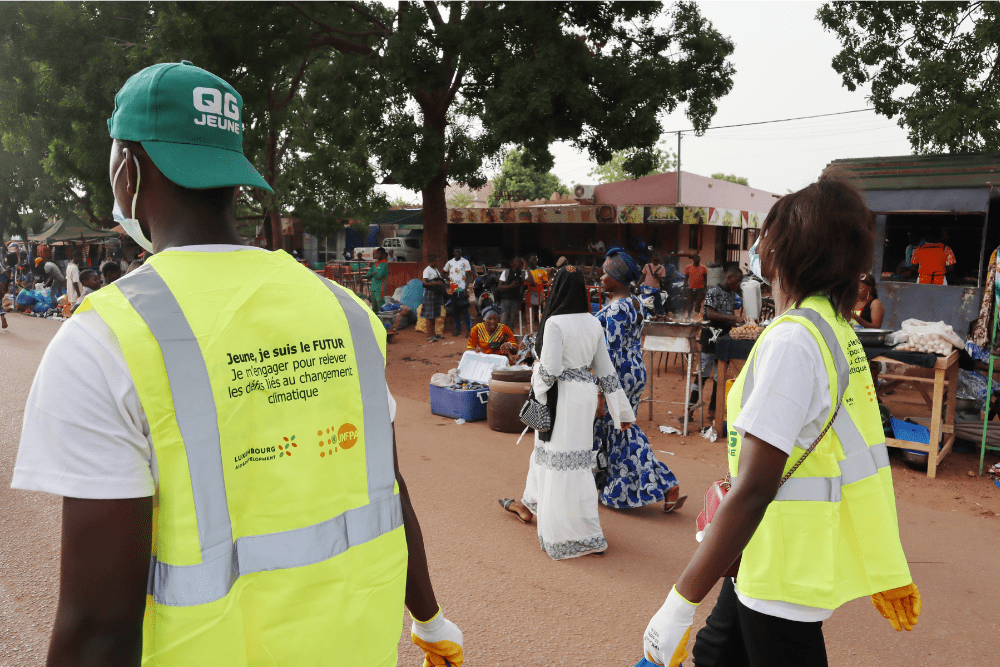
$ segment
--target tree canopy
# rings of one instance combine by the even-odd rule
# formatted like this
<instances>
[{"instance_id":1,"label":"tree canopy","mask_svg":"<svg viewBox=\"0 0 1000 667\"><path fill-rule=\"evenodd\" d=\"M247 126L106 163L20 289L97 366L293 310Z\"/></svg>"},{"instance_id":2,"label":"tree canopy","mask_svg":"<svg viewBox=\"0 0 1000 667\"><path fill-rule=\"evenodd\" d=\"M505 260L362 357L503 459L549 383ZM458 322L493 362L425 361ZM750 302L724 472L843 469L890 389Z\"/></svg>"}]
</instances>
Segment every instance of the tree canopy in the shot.
<instances>
[{"instance_id":1,"label":"tree canopy","mask_svg":"<svg viewBox=\"0 0 1000 667\"><path fill-rule=\"evenodd\" d=\"M472 194L466 191L457 191L447 199L448 206L454 208L467 208L472 206L475 200Z\"/></svg>"},{"instance_id":2,"label":"tree canopy","mask_svg":"<svg viewBox=\"0 0 1000 667\"><path fill-rule=\"evenodd\" d=\"M478 186L485 182L484 167L495 166L506 145L522 146L526 160L544 174L554 163L548 146L557 141L567 141L601 163L610 161L615 150L633 150L624 168L632 174L644 174L655 166L654 148L661 133L659 116L686 104L685 113L697 129L706 129L717 108L715 102L732 88L732 43L702 17L695 2L683 1L666 10L661 2L402 3L387 15L373 7L351 3L337 5L340 11L353 12L366 29L349 31L330 21L314 20L315 39L368 63L385 96L389 121L370 136L370 148L387 181L423 192L425 252L446 256L446 184L451 180ZM300 9L312 14L313 4Z\"/></svg>"},{"instance_id":3,"label":"tree canopy","mask_svg":"<svg viewBox=\"0 0 1000 667\"><path fill-rule=\"evenodd\" d=\"M530 160L523 149L516 148L508 151L502 164L500 171L493 180L493 190L488 199L488 206L500 206L509 200L518 201L522 200L547 199L555 192L566 195L570 191L553 173L539 170Z\"/></svg>"},{"instance_id":4,"label":"tree canopy","mask_svg":"<svg viewBox=\"0 0 1000 667\"><path fill-rule=\"evenodd\" d=\"M637 178L666 172L676 168L676 156L668 150L657 148L653 150L653 167L643 173L633 173L626 170L626 164L632 156L632 152L623 150L615 151L609 161L602 164L589 172L589 176L597 179L597 183L608 183L621 181L630 178Z\"/></svg>"},{"instance_id":5,"label":"tree canopy","mask_svg":"<svg viewBox=\"0 0 1000 667\"><path fill-rule=\"evenodd\" d=\"M870 101L877 112L889 118L899 116L899 125L907 129L910 144L917 153L992 151L1000 150L1000 16L1000 2L917 2L895 3L863 2L827 2L819 9L817 16L824 28L836 34L843 48L833 60L833 67L843 78L844 86L853 92L860 85L871 84Z\"/></svg>"},{"instance_id":6,"label":"tree canopy","mask_svg":"<svg viewBox=\"0 0 1000 667\"><path fill-rule=\"evenodd\" d=\"M40 159L56 191L48 200L72 200L94 222L110 223L111 195L107 174L108 146L105 122L112 110L114 94L131 74L152 63L187 59L229 81L244 96L244 151L277 193L244 192L240 217L269 219L276 246L280 246L280 216L290 213L305 220L310 231L331 231L349 217L362 218L388 203L373 187L378 181L422 192L425 221L425 252L445 255L446 183L458 181L477 188L500 162L507 146L523 146L523 162L546 174L552 167L551 143L566 140L601 164L611 161L616 151L629 152L621 168L633 176L658 168L659 117L682 106L696 129L706 129L716 109L716 101L732 89L732 43L702 17L695 2L685 0L667 9L660 2L426 3L401 2L394 8L375 2L262 3L88 2L0 4L0 138L10 152L28 152L31 137L41 138Z\"/></svg>"},{"instance_id":7,"label":"tree canopy","mask_svg":"<svg viewBox=\"0 0 1000 667\"><path fill-rule=\"evenodd\" d=\"M720 172L711 174L711 178L721 180L727 181L738 184L748 186L748 179L745 177L738 176L731 174L725 174Z\"/></svg>"}]
</instances>

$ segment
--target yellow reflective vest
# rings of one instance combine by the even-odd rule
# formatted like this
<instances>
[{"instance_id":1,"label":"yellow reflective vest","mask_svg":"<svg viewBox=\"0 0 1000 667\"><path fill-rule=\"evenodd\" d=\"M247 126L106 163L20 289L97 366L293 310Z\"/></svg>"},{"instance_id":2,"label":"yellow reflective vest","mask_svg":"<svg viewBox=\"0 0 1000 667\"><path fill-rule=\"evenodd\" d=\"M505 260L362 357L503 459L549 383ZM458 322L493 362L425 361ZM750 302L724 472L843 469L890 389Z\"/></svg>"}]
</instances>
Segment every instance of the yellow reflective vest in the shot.
<instances>
[{"instance_id":1,"label":"yellow reflective vest","mask_svg":"<svg viewBox=\"0 0 1000 667\"><path fill-rule=\"evenodd\" d=\"M94 309L110 328L123 353L147 419L158 469L158 489L154 500L152 557L144 623L142 665L211 667L356 665L395 666L402 623L407 554L393 460L392 433L384 371L385 332L371 310L348 290L320 278L284 253L248 250L218 253L167 250L110 286L88 296L80 310Z\"/></svg>"},{"instance_id":2,"label":"yellow reflective vest","mask_svg":"<svg viewBox=\"0 0 1000 667\"><path fill-rule=\"evenodd\" d=\"M734 481L739 475L741 437L732 426L752 390L758 346L776 324L791 321L806 327L816 340L826 365L831 395L831 419L842 394L843 403L829 430L812 453L779 490L743 554L737 579L740 592L755 599L782 601L832 610L853 599L912 583L900 541L891 473L875 392L865 352L849 324L835 313L828 299L816 296L806 299L798 309L787 311L763 332L729 394L727 401L729 471ZM787 459L786 473L806 451L796 447Z\"/></svg>"}]
</instances>

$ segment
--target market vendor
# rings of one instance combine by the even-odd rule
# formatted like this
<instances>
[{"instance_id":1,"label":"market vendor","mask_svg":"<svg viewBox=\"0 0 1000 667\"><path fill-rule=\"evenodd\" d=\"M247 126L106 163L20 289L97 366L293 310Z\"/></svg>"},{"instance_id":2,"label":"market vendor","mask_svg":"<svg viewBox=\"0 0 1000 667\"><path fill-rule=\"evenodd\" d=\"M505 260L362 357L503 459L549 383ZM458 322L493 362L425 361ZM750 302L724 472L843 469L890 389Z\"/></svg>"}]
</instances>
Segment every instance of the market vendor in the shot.
<instances>
[{"instance_id":1,"label":"market vendor","mask_svg":"<svg viewBox=\"0 0 1000 667\"><path fill-rule=\"evenodd\" d=\"M500 323L496 308L492 305L487 305L482 313L483 321L474 326L470 333L467 349L487 354L500 354L507 355L510 363L514 365L518 352L518 348L515 336L509 326Z\"/></svg>"},{"instance_id":2,"label":"market vendor","mask_svg":"<svg viewBox=\"0 0 1000 667\"><path fill-rule=\"evenodd\" d=\"M852 319L864 328L879 329L882 325L885 313L884 305L879 298L874 278L869 274L863 274L860 279L860 285L857 300L852 311Z\"/></svg>"},{"instance_id":3,"label":"market vendor","mask_svg":"<svg viewBox=\"0 0 1000 667\"><path fill-rule=\"evenodd\" d=\"M709 289L705 296L705 307L704 318L710 322L702 331L700 340L701 348L701 385L710 377L715 380L715 347L719 336L728 333L731 328L744 320L743 316L735 315L736 305L736 292L739 288L743 275L738 266L733 265L727 269L722 283ZM709 413L714 416L716 391L710 393ZM692 391L690 403L695 404L700 396L696 386Z\"/></svg>"},{"instance_id":4,"label":"market vendor","mask_svg":"<svg viewBox=\"0 0 1000 667\"><path fill-rule=\"evenodd\" d=\"M913 251L910 262L918 267L918 284L931 284L940 285L947 284L946 278L953 274L957 260L951 248L943 243L940 232L933 232L928 235L928 242L920 246Z\"/></svg>"}]
</instances>

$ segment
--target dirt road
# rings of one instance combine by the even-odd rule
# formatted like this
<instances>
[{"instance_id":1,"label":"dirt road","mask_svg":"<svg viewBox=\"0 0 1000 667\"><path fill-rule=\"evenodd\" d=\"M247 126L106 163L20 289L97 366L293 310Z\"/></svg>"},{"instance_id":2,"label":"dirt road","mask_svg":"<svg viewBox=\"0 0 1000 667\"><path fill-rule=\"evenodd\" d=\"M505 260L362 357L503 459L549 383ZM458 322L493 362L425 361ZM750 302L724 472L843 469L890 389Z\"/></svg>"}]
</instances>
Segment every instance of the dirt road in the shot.
<instances>
[{"instance_id":1,"label":"dirt road","mask_svg":"<svg viewBox=\"0 0 1000 667\"><path fill-rule=\"evenodd\" d=\"M655 429L680 411L658 404L652 424L644 406L639 421L656 450L675 454L657 454L672 468L691 497L681 513L664 516L658 506L629 511L601 510L601 521L610 546L606 556L553 562L539 549L536 532L502 511L495 500L521 494L531 448L528 438L515 446L516 435L495 433L483 422L462 424L430 414L427 403L429 375L456 366L465 342L448 337L444 343L429 344L411 329L390 346L390 385L399 405L396 426L401 466L422 525L437 594L447 615L464 630L467 664L471 666L578 665L632 666L639 658L642 631L694 550L694 518L700 506L699 493L724 473L722 448L699 437L664 436ZM895 633L864 598L845 605L824 626L831 665L878 665L884 667L923 665L977 666L994 663L1000 608L994 583L1000 538L1000 491L986 479L965 477L974 457L957 453L944 462L935 481L893 462L902 539L925 604L920 623L912 633ZM60 499L9 489L25 396L35 368L58 323L12 315L10 333L0 335L5 370L0 395L0 666L41 665L56 604ZM400 645L400 664L409 667L421 665L419 653L409 642L407 619ZM658 396L679 398L679 375L675 367L657 383ZM714 592L699 610L695 626L700 627L714 602Z\"/></svg>"}]
</instances>

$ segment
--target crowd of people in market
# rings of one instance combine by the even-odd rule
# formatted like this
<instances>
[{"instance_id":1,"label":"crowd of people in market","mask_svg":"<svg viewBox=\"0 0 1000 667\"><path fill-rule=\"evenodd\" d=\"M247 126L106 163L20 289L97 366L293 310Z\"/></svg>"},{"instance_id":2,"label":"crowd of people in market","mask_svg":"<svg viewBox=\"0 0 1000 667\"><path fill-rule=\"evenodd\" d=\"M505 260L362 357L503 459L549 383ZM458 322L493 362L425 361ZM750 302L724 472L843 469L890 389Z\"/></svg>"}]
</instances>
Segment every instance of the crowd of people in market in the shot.
<instances>
[{"instance_id":1,"label":"crowd of people in market","mask_svg":"<svg viewBox=\"0 0 1000 667\"><path fill-rule=\"evenodd\" d=\"M125 273L139 265L139 261L128 264L117 250L103 247L99 255L85 258L83 250L77 249L68 251L68 259L56 259L52 247L44 243L26 243L12 240L0 254L0 295L3 304L0 308L0 324L5 330L9 326L5 313L14 311L33 316L60 319L66 319L80 306L87 295L115 281Z\"/></svg>"}]
</instances>

